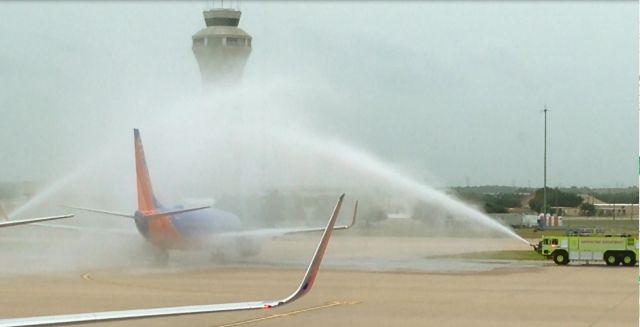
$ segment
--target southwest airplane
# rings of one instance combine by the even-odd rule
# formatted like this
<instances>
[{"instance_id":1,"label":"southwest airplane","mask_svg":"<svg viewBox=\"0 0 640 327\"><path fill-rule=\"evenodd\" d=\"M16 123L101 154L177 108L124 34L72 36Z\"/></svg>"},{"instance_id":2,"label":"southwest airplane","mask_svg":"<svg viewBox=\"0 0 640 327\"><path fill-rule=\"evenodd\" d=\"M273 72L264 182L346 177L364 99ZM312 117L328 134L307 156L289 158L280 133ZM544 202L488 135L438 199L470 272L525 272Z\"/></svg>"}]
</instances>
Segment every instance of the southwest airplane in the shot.
<instances>
[{"instance_id":1,"label":"southwest airplane","mask_svg":"<svg viewBox=\"0 0 640 327\"><path fill-rule=\"evenodd\" d=\"M218 249L231 242L235 242L238 252L242 255L246 256L258 254L259 248L259 242L264 239L290 234L323 231L323 227L307 228L276 228L249 230L241 230L241 222L235 214L206 206L185 209L181 207L168 208L159 203L154 194L150 179L139 130L134 128L134 145L137 186L138 208L133 215L124 213L81 207L70 207L77 209L129 218L134 220L138 231L157 251L155 258L157 263L164 265L168 263L168 250L208 249ZM335 226L334 229L347 229L354 225L357 212L357 202L356 202L351 223L345 226Z\"/></svg>"},{"instance_id":2,"label":"southwest airplane","mask_svg":"<svg viewBox=\"0 0 640 327\"><path fill-rule=\"evenodd\" d=\"M326 227L322 229L324 232L299 286L292 294L285 298L276 300L233 303L156 308L131 310L98 312L48 316L42 316L7 319L0 319L0 326L42 326L65 325L81 323L89 323L157 317L198 314L244 310L267 309L278 307L295 301L310 291L313 285L330 238L342 204L344 194L342 194L337 203Z\"/></svg>"}]
</instances>

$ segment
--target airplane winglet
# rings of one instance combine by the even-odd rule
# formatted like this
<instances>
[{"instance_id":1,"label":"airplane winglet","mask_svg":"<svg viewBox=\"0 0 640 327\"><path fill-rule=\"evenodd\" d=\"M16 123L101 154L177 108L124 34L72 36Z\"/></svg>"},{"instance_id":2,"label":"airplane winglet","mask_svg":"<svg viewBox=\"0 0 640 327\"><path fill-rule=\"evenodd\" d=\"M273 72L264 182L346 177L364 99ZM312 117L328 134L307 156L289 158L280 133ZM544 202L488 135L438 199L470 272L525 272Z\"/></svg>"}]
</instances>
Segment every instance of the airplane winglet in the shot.
<instances>
[{"instance_id":1,"label":"airplane winglet","mask_svg":"<svg viewBox=\"0 0 640 327\"><path fill-rule=\"evenodd\" d=\"M300 285L293 293L286 298L280 300L217 304L186 306L130 310L98 312L49 316L29 317L9 319L0 319L0 326L39 326L66 325L80 323L88 323L157 317L211 313L246 310L267 309L272 308L293 302L308 293L311 289L317 276L320 266L334 228L345 195L343 193L339 198L314 254L310 262Z\"/></svg>"},{"instance_id":2,"label":"airplane winglet","mask_svg":"<svg viewBox=\"0 0 640 327\"><path fill-rule=\"evenodd\" d=\"M336 226L332 229L337 230L345 230L349 229L355 225L356 224L357 216L358 205L358 201L356 201L354 207L353 215L352 217L352 221L347 225Z\"/></svg>"},{"instance_id":3,"label":"airplane winglet","mask_svg":"<svg viewBox=\"0 0 640 327\"><path fill-rule=\"evenodd\" d=\"M352 218L352 222L345 228L348 229L352 227L356 224L356 219L358 207L358 201L356 201L355 204Z\"/></svg>"}]
</instances>

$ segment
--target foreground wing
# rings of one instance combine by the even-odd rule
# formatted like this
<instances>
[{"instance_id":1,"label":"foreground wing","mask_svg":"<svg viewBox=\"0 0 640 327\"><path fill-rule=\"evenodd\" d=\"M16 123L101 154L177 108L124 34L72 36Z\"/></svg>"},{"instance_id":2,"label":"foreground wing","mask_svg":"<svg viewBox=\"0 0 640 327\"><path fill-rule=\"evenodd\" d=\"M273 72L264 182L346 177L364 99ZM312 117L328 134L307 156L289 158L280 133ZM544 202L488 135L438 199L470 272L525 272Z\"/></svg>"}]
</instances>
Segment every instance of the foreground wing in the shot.
<instances>
[{"instance_id":1,"label":"foreground wing","mask_svg":"<svg viewBox=\"0 0 640 327\"><path fill-rule=\"evenodd\" d=\"M313 256L300 285L292 294L285 298L277 300L233 303L187 306L147 309L100 312L51 316L30 317L0 320L0 326L33 326L56 325L67 325L77 323L85 323L143 318L221 312L272 308L292 302L309 292L314 282L330 238L344 198L342 193L336 205Z\"/></svg>"},{"instance_id":2,"label":"foreground wing","mask_svg":"<svg viewBox=\"0 0 640 327\"><path fill-rule=\"evenodd\" d=\"M64 215L54 216L35 218L19 220L11 221L4 221L0 222L0 228L4 227L8 227L18 225L35 223L45 221L61 219L69 218L75 216L72 214L67 214L69 215Z\"/></svg>"}]
</instances>

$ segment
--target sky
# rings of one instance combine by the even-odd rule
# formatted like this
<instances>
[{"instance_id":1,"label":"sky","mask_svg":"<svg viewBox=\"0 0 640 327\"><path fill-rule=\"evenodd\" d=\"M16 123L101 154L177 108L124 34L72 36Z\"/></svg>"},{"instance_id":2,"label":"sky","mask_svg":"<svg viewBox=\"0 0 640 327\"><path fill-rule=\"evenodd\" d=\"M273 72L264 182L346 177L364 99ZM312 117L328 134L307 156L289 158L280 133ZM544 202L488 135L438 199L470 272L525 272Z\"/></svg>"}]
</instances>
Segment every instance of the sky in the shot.
<instances>
[{"instance_id":1,"label":"sky","mask_svg":"<svg viewBox=\"0 0 640 327\"><path fill-rule=\"evenodd\" d=\"M251 134L257 130L293 126L314 134L314 140L337 139L419 179L447 186L482 185L542 186L544 106L548 106L548 186L610 187L638 185L638 4L634 2L410 2L274 2L232 2L242 10L240 27L253 37L252 49L239 90L203 96L198 68L191 49L191 36L203 27L202 11L210 6L205 1L183 2L76 2L0 2L0 133L2 181L57 180L86 165L124 168L131 167L131 128L141 126L148 156L152 157L160 182L169 188L180 172L213 169L222 174L239 161L253 161L268 158L257 170L295 183L286 168L306 159L302 154L281 165L260 134L253 135L256 145L239 154L223 144L233 143L234 133ZM104 176L103 184L119 177L119 168ZM205 98L209 101L206 114L195 114ZM199 135L213 143L197 142ZM317 168L317 161L304 166ZM113 165L112 158L125 160Z\"/></svg>"}]
</instances>

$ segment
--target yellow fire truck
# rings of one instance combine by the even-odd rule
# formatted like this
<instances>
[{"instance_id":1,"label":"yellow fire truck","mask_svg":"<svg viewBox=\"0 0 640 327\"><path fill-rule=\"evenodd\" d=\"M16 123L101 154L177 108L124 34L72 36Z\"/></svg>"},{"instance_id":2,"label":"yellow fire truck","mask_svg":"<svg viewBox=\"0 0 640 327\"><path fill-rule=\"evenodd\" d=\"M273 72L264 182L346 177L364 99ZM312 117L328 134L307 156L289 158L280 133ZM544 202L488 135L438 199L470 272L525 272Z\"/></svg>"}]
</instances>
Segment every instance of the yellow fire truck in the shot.
<instances>
[{"instance_id":1,"label":"yellow fire truck","mask_svg":"<svg viewBox=\"0 0 640 327\"><path fill-rule=\"evenodd\" d=\"M572 261L585 261L588 263L591 261L604 261L607 265L614 266L621 264L625 266L634 266L638 260L638 250L639 246L638 239L630 235L588 235L584 236L555 236L543 237L537 246L533 249L548 259L552 259L557 265L565 265Z\"/></svg>"}]
</instances>

